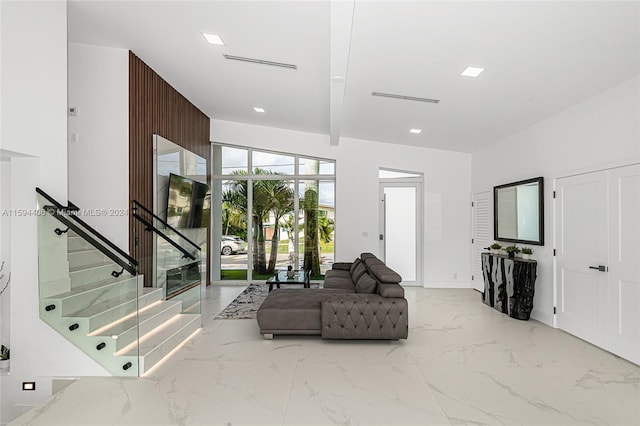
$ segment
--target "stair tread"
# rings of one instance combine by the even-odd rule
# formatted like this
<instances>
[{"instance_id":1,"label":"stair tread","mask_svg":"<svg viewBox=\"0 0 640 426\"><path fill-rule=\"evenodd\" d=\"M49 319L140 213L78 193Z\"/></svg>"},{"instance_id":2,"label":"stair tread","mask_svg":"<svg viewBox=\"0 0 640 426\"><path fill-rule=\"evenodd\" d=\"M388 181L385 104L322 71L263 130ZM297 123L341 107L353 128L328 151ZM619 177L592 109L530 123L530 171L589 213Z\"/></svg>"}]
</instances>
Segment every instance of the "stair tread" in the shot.
<instances>
[{"instance_id":1,"label":"stair tread","mask_svg":"<svg viewBox=\"0 0 640 426\"><path fill-rule=\"evenodd\" d=\"M132 296L133 291L127 295L121 295L103 302L91 305L85 308L65 316L84 318L96 315L124 304L138 297L141 297L154 292L162 291L162 288L156 288L146 287L148 288L143 288L142 293L136 297Z\"/></svg>"},{"instance_id":2,"label":"stair tread","mask_svg":"<svg viewBox=\"0 0 640 426\"><path fill-rule=\"evenodd\" d=\"M129 280L136 277L122 275L124 276L117 277L111 277L107 279L80 286L71 290L67 292L47 297L47 299L59 299L84 293L84 292L91 291L104 287L117 284L123 281Z\"/></svg>"},{"instance_id":3,"label":"stair tread","mask_svg":"<svg viewBox=\"0 0 640 426\"><path fill-rule=\"evenodd\" d=\"M114 270L118 270L122 268L114 262L110 260L109 261L105 261L93 264L87 265L78 266L74 267L70 267L69 270L70 273L78 272L86 270L95 269L106 266L110 265L114 265Z\"/></svg>"},{"instance_id":4,"label":"stair tread","mask_svg":"<svg viewBox=\"0 0 640 426\"><path fill-rule=\"evenodd\" d=\"M200 317L200 314L178 314L176 317L153 330L153 332L148 334L140 339L139 346L130 349L123 353L119 353L118 356L133 356L137 355L141 356L145 356L150 353L163 343L192 322L196 320Z\"/></svg>"},{"instance_id":5,"label":"stair tread","mask_svg":"<svg viewBox=\"0 0 640 426\"><path fill-rule=\"evenodd\" d=\"M68 254L73 254L95 252L101 252L97 249L92 247L90 248L86 248L70 249L66 252L68 252Z\"/></svg>"},{"instance_id":6,"label":"stair tread","mask_svg":"<svg viewBox=\"0 0 640 426\"><path fill-rule=\"evenodd\" d=\"M97 335L102 336L113 336L120 335L138 326L138 323L142 324L146 321L165 311L170 309L176 305L182 303L178 301L162 301L159 303L153 304L139 312L138 316L136 317L129 318L110 327L105 329Z\"/></svg>"}]
</instances>

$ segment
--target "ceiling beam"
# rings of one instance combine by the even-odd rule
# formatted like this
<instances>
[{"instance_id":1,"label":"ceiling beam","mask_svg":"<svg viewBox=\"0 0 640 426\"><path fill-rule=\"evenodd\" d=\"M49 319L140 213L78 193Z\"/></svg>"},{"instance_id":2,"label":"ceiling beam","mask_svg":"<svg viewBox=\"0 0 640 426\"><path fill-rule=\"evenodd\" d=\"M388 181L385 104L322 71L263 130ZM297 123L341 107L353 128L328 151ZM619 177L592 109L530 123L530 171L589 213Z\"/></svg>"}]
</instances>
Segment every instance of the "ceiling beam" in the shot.
<instances>
[{"instance_id":1,"label":"ceiling beam","mask_svg":"<svg viewBox=\"0 0 640 426\"><path fill-rule=\"evenodd\" d=\"M337 146L340 138L344 102L345 90L347 82L347 77L352 28L355 0L331 0L331 24L330 61L330 145Z\"/></svg>"}]
</instances>

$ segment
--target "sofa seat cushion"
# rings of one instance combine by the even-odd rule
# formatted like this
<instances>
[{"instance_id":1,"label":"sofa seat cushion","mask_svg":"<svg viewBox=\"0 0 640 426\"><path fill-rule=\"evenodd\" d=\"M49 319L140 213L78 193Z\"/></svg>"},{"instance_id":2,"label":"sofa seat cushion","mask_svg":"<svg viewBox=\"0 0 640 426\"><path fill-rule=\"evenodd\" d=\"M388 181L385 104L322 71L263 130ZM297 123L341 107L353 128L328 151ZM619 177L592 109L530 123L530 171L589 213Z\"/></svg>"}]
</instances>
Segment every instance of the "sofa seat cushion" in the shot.
<instances>
[{"instance_id":1,"label":"sofa seat cushion","mask_svg":"<svg viewBox=\"0 0 640 426\"><path fill-rule=\"evenodd\" d=\"M276 289L269 294L257 311L257 319L260 329L263 333L317 334L321 333L321 303L324 298L339 294L345 294L345 290L329 289Z\"/></svg>"},{"instance_id":2,"label":"sofa seat cushion","mask_svg":"<svg viewBox=\"0 0 640 426\"><path fill-rule=\"evenodd\" d=\"M352 279L351 278L351 273L347 270L327 270L325 274L325 280L328 280L339 277Z\"/></svg>"},{"instance_id":3,"label":"sofa seat cushion","mask_svg":"<svg viewBox=\"0 0 640 426\"><path fill-rule=\"evenodd\" d=\"M339 276L333 275L329 278L325 278L324 285L323 287L326 289L340 289L352 292L356 291L355 290L355 285L352 280L351 276Z\"/></svg>"}]
</instances>

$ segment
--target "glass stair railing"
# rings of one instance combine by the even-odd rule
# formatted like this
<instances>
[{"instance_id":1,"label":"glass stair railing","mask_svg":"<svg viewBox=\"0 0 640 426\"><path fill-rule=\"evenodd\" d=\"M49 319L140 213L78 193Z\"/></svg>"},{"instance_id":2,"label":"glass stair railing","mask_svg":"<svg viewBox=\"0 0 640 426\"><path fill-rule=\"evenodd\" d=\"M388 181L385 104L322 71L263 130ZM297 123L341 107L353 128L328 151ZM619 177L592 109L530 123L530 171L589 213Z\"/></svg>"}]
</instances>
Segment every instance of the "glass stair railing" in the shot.
<instances>
[{"instance_id":1,"label":"glass stair railing","mask_svg":"<svg viewBox=\"0 0 640 426\"><path fill-rule=\"evenodd\" d=\"M43 320L114 375L121 376L138 376L146 372L200 327L200 315L184 316L181 300L165 300L163 288L144 287L144 278L138 272L138 262L79 218L78 208L63 206L37 187L38 206L39 272L40 315Z\"/></svg>"},{"instance_id":2,"label":"glass stair railing","mask_svg":"<svg viewBox=\"0 0 640 426\"><path fill-rule=\"evenodd\" d=\"M153 268L154 272L153 283L154 287L162 288L166 299L183 301L183 313L200 314L200 286L202 279L201 267L202 259L200 246L184 233L191 230L188 229L178 230L138 202L133 201L133 217L143 224L146 232L153 232Z\"/></svg>"}]
</instances>

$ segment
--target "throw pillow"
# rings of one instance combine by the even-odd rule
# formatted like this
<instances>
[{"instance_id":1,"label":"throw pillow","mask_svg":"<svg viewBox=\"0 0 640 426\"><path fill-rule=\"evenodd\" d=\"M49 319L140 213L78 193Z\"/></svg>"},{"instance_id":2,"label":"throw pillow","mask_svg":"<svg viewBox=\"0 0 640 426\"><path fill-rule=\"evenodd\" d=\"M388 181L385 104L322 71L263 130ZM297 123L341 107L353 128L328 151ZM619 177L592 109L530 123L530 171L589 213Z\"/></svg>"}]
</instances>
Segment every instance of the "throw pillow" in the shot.
<instances>
[{"instance_id":1,"label":"throw pillow","mask_svg":"<svg viewBox=\"0 0 640 426\"><path fill-rule=\"evenodd\" d=\"M357 282L355 286L355 293L375 293L377 284L375 280L368 274L363 274Z\"/></svg>"}]
</instances>

